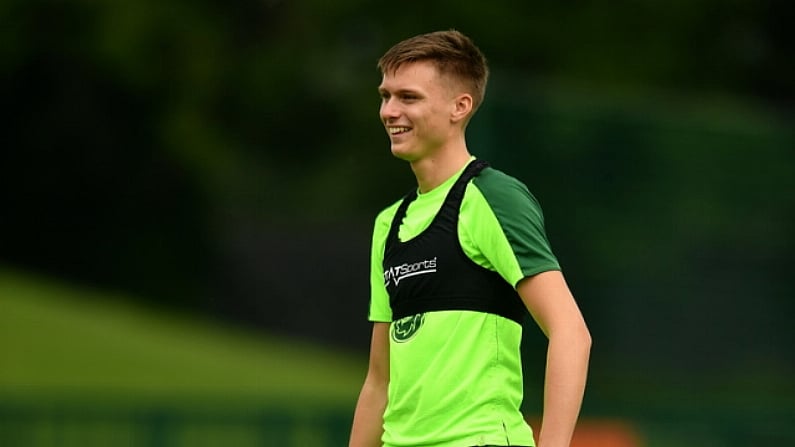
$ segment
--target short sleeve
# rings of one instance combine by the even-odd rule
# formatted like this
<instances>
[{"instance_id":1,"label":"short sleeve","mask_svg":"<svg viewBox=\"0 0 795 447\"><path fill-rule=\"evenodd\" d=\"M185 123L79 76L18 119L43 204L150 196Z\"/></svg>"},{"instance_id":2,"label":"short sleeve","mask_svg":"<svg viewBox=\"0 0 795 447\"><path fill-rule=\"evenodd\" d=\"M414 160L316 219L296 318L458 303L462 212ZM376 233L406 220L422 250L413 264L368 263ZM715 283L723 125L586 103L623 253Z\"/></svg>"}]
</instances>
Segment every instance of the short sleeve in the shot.
<instances>
[{"instance_id":1,"label":"short sleeve","mask_svg":"<svg viewBox=\"0 0 795 447\"><path fill-rule=\"evenodd\" d=\"M374 223L371 247L370 266L370 299L368 319L374 322L392 322L392 313L389 301L389 296L384 283L383 266L383 258L386 240L392 220L399 204L399 202L380 212Z\"/></svg>"},{"instance_id":2,"label":"short sleeve","mask_svg":"<svg viewBox=\"0 0 795 447\"><path fill-rule=\"evenodd\" d=\"M489 168L483 171L469 186L462 205L459 232L464 250L472 260L485 267L496 271L508 282L515 287L521 279L546 271L560 270L559 264L551 249L545 230L543 214L539 203L523 183L497 170Z\"/></svg>"}]
</instances>

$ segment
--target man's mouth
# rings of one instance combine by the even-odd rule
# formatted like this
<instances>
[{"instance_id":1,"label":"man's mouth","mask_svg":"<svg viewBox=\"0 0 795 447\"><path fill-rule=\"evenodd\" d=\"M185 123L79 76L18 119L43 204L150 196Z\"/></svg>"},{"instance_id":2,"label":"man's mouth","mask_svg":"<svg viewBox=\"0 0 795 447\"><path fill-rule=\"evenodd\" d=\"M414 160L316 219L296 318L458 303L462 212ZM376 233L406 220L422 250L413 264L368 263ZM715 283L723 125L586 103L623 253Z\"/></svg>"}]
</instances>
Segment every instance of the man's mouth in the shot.
<instances>
[{"instance_id":1,"label":"man's mouth","mask_svg":"<svg viewBox=\"0 0 795 447\"><path fill-rule=\"evenodd\" d=\"M411 128L407 127L388 127L387 129L389 134L392 135L399 135L407 132L411 130Z\"/></svg>"}]
</instances>

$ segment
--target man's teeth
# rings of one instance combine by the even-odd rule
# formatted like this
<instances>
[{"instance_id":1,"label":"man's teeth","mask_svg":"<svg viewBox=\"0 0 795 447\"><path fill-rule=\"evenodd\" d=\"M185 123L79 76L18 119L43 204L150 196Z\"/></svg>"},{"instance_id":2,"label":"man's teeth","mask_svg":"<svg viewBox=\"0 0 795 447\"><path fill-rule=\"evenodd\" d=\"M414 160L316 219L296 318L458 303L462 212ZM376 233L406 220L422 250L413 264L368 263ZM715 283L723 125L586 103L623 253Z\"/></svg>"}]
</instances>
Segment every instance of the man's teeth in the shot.
<instances>
[{"instance_id":1,"label":"man's teeth","mask_svg":"<svg viewBox=\"0 0 795 447\"><path fill-rule=\"evenodd\" d=\"M395 134L406 132L410 130L410 128L404 127L391 127L393 128L389 128L389 133L394 135Z\"/></svg>"}]
</instances>

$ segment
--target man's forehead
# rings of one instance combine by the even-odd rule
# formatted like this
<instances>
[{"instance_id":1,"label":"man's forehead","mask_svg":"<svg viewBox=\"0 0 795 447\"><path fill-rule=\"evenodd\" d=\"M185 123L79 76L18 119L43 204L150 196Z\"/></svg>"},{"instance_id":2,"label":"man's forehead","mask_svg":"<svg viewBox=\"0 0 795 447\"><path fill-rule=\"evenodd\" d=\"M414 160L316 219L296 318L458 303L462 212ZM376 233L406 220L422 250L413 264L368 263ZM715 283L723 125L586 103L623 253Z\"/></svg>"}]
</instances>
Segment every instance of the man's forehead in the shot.
<instances>
[{"instance_id":1,"label":"man's forehead","mask_svg":"<svg viewBox=\"0 0 795 447\"><path fill-rule=\"evenodd\" d=\"M417 61L413 62L407 62L400 65L394 69L383 72L382 81L379 89L390 88L409 88L418 89L423 87L436 80L439 74L437 69L434 64L428 61Z\"/></svg>"}]
</instances>

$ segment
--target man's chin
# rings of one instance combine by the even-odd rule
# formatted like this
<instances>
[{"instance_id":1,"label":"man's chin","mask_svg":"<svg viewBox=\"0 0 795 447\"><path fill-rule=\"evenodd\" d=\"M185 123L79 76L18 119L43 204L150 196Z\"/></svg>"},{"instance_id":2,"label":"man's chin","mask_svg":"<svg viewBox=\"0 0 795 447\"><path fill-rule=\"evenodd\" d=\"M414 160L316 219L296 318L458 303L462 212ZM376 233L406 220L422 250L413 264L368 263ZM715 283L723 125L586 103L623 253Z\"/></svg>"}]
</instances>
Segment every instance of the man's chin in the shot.
<instances>
[{"instance_id":1,"label":"man's chin","mask_svg":"<svg viewBox=\"0 0 795 447\"><path fill-rule=\"evenodd\" d=\"M412 161L416 158L411 152L406 150L399 147L391 146L391 152L394 157L404 161Z\"/></svg>"}]
</instances>

